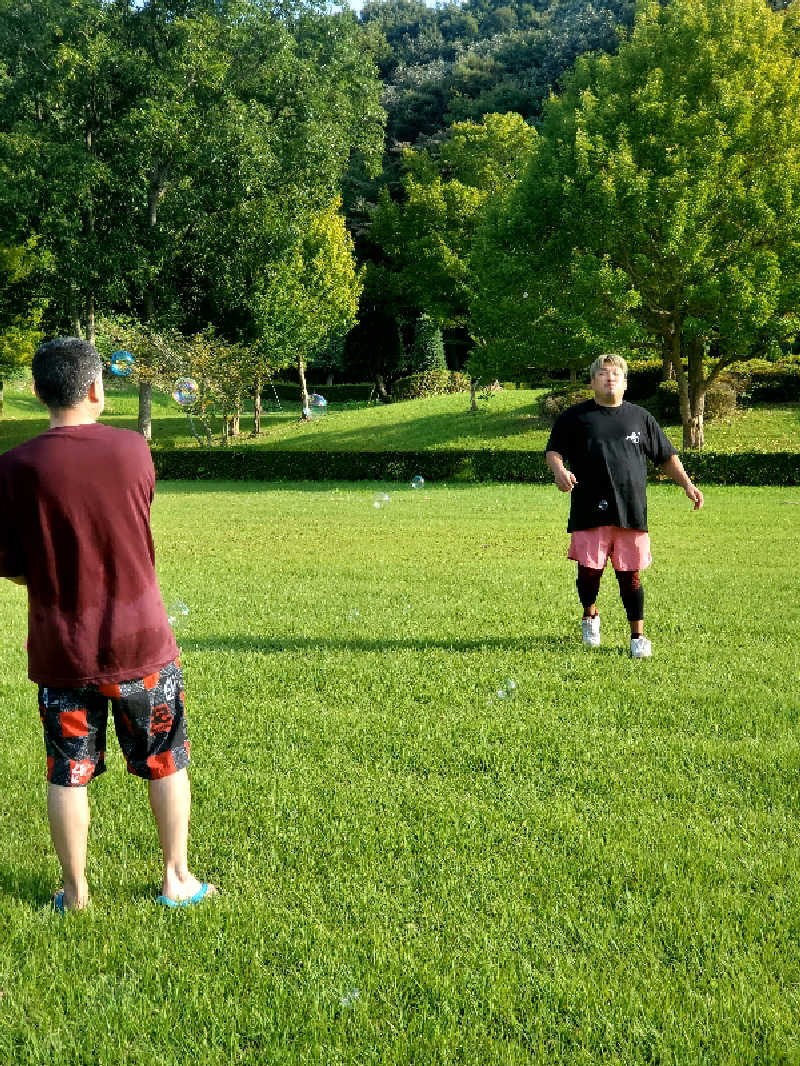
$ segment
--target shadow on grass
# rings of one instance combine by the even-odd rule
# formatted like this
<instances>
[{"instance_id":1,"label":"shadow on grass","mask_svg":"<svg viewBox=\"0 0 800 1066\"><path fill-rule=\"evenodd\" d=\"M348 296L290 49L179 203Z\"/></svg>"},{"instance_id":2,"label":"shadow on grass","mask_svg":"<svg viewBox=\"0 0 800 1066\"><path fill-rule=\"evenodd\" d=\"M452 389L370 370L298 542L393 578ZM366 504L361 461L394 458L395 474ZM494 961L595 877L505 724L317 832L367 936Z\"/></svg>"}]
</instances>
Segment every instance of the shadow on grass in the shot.
<instances>
[{"instance_id":1,"label":"shadow on grass","mask_svg":"<svg viewBox=\"0 0 800 1066\"><path fill-rule=\"evenodd\" d=\"M347 637L308 637L302 636L268 637L226 634L185 640L186 650L248 652L268 654L302 651L388 652L402 650L421 652L429 650L444 650L458 653L487 650L505 650L523 652L538 649L553 652L572 654L581 648L573 635L496 636L470 639L424 638L372 638L355 636ZM592 649L592 655L618 655L620 650L612 645Z\"/></svg>"},{"instance_id":2,"label":"shadow on grass","mask_svg":"<svg viewBox=\"0 0 800 1066\"><path fill-rule=\"evenodd\" d=\"M14 867L4 864L0 864L0 893L28 903L36 907L43 907L51 904L55 889L46 882L43 874L27 870L18 866Z\"/></svg>"}]
</instances>

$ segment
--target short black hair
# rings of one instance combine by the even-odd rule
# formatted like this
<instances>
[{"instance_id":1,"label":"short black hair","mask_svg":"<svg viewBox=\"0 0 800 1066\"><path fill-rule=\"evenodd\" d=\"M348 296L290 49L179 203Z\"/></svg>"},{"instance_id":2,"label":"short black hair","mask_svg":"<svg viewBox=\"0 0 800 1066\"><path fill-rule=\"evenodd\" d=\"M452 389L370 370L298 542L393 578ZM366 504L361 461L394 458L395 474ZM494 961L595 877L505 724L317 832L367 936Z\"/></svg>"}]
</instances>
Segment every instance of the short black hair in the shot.
<instances>
[{"instance_id":1,"label":"short black hair","mask_svg":"<svg viewBox=\"0 0 800 1066\"><path fill-rule=\"evenodd\" d=\"M32 373L37 394L48 408L63 409L75 407L86 398L90 385L102 372L102 364L99 355L93 345L82 339L74 337L62 337L45 342L38 347L32 360Z\"/></svg>"}]
</instances>

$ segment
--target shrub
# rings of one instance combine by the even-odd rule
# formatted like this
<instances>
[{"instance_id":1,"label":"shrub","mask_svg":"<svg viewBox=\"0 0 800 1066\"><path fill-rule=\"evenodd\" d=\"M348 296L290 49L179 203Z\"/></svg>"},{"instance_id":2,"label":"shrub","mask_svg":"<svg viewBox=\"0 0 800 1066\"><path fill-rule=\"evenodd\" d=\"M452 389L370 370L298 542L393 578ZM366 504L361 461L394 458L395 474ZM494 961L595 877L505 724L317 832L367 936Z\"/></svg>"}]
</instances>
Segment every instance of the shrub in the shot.
<instances>
[{"instance_id":1,"label":"shrub","mask_svg":"<svg viewBox=\"0 0 800 1066\"><path fill-rule=\"evenodd\" d=\"M336 404L361 401L366 402L369 398L373 388L373 383L345 384L326 385L319 383L313 385L309 382L308 386L309 392L316 391L324 395L329 404ZM281 403L288 406L295 405L299 407L300 401L300 383L274 382L274 388L277 393ZM262 402L266 405L274 405L275 399L272 383L266 383L262 390Z\"/></svg>"},{"instance_id":2,"label":"shrub","mask_svg":"<svg viewBox=\"0 0 800 1066\"><path fill-rule=\"evenodd\" d=\"M458 371L436 370L429 370L400 378L393 383L392 390L392 400L404 400L469 391L470 387L470 378L465 374Z\"/></svg>"},{"instance_id":3,"label":"shrub","mask_svg":"<svg viewBox=\"0 0 800 1066\"><path fill-rule=\"evenodd\" d=\"M720 418L727 417L735 412L738 392L730 380L718 379L706 390L704 410L704 419L709 422Z\"/></svg>"},{"instance_id":4,"label":"shrub","mask_svg":"<svg viewBox=\"0 0 800 1066\"><path fill-rule=\"evenodd\" d=\"M213 449L199 448L169 450L153 447L152 454L158 479L282 481L358 480L407 481L419 473L430 483L449 481L552 483L552 477L541 451L443 450L412 452L300 452L238 448ZM796 453L724 453L687 451L680 454L689 476L701 483L800 486L800 467Z\"/></svg>"},{"instance_id":5,"label":"shrub","mask_svg":"<svg viewBox=\"0 0 800 1066\"><path fill-rule=\"evenodd\" d=\"M643 405L660 421L670 423L681 422L680 410L679 387L676 379L659 382L655 395L643 401ZM736 410L737 392L730 381L717 378L706 391L704 410L704 420L709 422L730 415Z\"/></svg>"},{"instance_id":6,"label":"shrub","mask_svg":"<svg viewBox=\"0 0 800 1066\"><path fill-rule=\"evenodd\" d=\"M540 399L539 404L542 417L549 421L554 422L558 416L569 407L593 397L594 393L589 385L570 385L550 392Z\"/></svg>"},{"instance_id":7,"label":"shrub","mask_svg":"<svg viewBox=\"0 0 800 1066\"><path fill-rule=\"evenodd\" d=\"M441 328L436 326L428 314L422 313L416 321L412 366L415 372L438 371L447 369Z\"/></svg>"},{"instance_id":8,"label":"shrub","mask_svg":"<svg viewBox=\"0 0 800 1066\"><path fill-rule=\"evenodd\" d=\"M631 361L628 367L628 374L625 398L634 403L641 403L655 394L663 378L663 366L661 358Z\"/></svg>"}]
</instances>

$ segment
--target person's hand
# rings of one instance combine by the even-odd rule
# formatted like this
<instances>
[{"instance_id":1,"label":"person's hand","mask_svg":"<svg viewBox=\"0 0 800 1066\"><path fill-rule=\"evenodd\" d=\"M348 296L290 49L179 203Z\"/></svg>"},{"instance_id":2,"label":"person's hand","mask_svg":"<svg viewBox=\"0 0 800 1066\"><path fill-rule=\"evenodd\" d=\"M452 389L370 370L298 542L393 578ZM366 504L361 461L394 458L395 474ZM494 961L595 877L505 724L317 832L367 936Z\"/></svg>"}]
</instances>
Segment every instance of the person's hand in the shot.
<instances>
[{"instance_id":1,"label":"person's hand","mask_svg":"<svg viewBox=\"0 0 800 1066\"><path fill-rule=\"evenodd\" d=\"M694 505L694 511L698 510L703 507L704 499L703 493L694 484L690 483L685 490L687 496Z\"/></svg>"},{"instance_id":2,"label":"person's hand","mask_svg":"<svg viewBox=\"0 0 800 1066\"><path fill-rule=\"evenodd\" d=\"M563 466L554 472L555 482L560 491L567 493L571 492L573 488L577 483L575 475L569 470Z\"/></svg>"}]
</instances>

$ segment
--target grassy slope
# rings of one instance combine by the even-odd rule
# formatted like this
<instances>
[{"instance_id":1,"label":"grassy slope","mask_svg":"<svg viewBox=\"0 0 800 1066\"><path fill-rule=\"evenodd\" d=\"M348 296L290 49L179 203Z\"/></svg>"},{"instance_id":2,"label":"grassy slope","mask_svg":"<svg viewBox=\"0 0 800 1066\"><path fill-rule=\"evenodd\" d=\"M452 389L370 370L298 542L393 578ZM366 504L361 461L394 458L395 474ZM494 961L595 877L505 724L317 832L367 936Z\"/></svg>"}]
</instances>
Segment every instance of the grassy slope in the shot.
<instances>
[{"instance_id":1,"label":"grassy slope","mask_svg":"<svg viewBox=\"0 0 800 1066\"><path fill-rule=\"evenodd\" d=\"M33 688L24 678L25 593L0 581L4 636L0 689L6 726L0 761L6 796L0 816L0 1062L161 1063L517 1064L788 1063L800 1043L798 714L798 490L709 488L706 509L695 515L675 487L650 488L655 565L645 578L654 660L633 664L624 653L625 621L609 576L601 594L605 643L595 654L579 646L572 567L565 560L565 502L551 487L389 488L390 505L375 511L371 485L203 486L162 483L153 508L159 570L166 598L180 596L192 609L182 637L194 758L192 864L224 889L214 906L178 915L157 911L158 855L143 788L128 778L113 740L108 774L93 787L90 873L95 899L90 913L62 922L46 910L58 873L46 831L41 743ZM501 703L491 696L508 676L518 683L518 699Z\"/></svg>"},{"instance_id":2,"label":"grassy slope","mask_svg":"<svg viewBox=\"0 0 800 1066\"><path fill-rule=\"evenodd\" d=\"M249 435L252 415L242 418L242 446L305 450L415 450L441 448L543 449L550 429L537 415L537 391L509 390L494 394L488 401L481 401L477 415L470 414L466 395L445 396L374 407L331 409L327 415L310 423L302 423L295 412L271 412L262 419L262 436L255 442ZM746 409L727 420L706 425L707 448L722 451L800 451L800 405L779 405L769 408ZM5 449L47 427L39 405L29 394L12 389L7 395L5 418L0 421L0 449ZM186 419L168 396L155 393L153 407L153 437L155 444L195 447ZM135 430L137 403L135 389L109 391L103 421ZM664 427L675 444L681 446L681 428L674 425Z\"/></svg>"}]
</instances>

